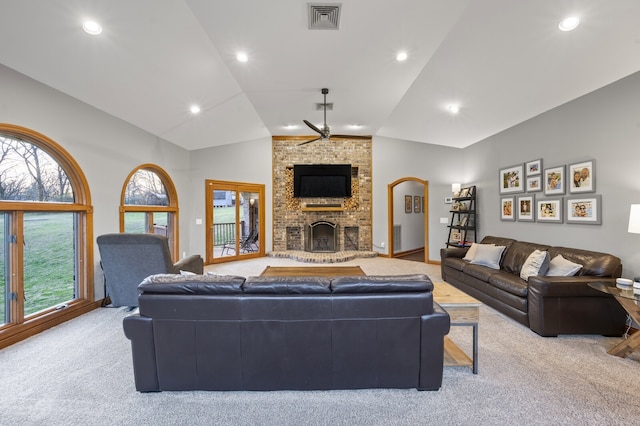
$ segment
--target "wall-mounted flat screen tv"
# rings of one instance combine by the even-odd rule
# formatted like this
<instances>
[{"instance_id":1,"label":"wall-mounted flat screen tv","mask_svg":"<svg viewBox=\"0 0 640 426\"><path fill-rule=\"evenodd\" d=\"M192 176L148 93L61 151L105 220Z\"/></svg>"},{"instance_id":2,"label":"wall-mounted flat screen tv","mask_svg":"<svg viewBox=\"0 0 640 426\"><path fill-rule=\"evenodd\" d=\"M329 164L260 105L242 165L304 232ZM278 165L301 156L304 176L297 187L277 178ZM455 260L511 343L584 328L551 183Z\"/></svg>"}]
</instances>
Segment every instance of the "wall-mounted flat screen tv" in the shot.
<instances>
[{"instance_id":1,"label":"wall-mounted flat screen tv","mask_svg":"<svg viewBox=\"0 0 640 426\"><path fill-rule=\"evenodd\" d=\"M294 197L341 197L346 198L351 197L351 164L322 164L306 165L293 165L294 179Z\"/></svg>"}]
</instances>

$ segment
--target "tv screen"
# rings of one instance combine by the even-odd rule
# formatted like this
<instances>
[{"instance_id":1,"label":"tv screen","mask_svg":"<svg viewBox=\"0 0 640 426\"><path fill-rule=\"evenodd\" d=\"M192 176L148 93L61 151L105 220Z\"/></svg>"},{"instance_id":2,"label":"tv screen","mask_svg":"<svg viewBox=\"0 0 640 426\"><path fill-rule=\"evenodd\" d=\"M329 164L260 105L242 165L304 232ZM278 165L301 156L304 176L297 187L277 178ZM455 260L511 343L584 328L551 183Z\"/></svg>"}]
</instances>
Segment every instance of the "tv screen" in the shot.
<instances>
[{"instance_id":1,"label":"tv screen","mask_svg":"<svg viewBox=\"0 0 640 426\"><path fill-rule=\"evenodd\" d=\"M351 164L321 164L319 165L294 165L293 169L294 173L294 197L339 197L346 198L351 196Z\"/></svg>"}]
</instances>

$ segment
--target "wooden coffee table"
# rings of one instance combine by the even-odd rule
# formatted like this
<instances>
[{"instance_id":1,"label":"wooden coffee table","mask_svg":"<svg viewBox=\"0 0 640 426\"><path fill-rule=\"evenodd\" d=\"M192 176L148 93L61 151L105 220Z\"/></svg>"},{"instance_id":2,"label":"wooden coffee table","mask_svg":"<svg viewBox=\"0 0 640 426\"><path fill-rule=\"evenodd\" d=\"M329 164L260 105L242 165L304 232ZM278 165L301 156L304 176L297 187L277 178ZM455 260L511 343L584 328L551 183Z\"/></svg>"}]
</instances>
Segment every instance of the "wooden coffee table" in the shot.
<instances>
[{"instance_id":1,"label":"wooden coffee table","mask_svg":"<svg viewBox=\"0 0 640 426\"><path fill-rule=\"evenodd\" d=\"M466 354L447 336L445 336L445 366L471 366L474 374L478 374L478 334L479 310L481 302L445 282L438 282L434 284L434 300L450 315L451 326L471 326L473 329L473 350L472 359Z\"/></svg>"}]
</instances>

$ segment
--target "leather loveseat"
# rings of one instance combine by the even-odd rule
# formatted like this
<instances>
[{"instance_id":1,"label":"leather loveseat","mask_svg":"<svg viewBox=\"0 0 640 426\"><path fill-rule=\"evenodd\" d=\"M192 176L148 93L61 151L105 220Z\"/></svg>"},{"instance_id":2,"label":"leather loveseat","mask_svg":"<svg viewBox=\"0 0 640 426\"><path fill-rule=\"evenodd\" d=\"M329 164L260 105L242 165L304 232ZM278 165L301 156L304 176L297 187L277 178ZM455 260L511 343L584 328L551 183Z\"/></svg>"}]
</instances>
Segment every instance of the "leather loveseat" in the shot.
<instances>
[{"instance_id":1,"label":"leather loveseat","mask_svg":"<svg viewBox=\"0 0 640 426\"><path fill-rule=\"evenodd\" d=\"M626 314L613 297L589 287L588 283L593 281L614 282L622 273L622 264L618 257L605 253L526 242L501 237L487 236L480 243L504 246L498 269L464 260L468 248L441 248L441 273L444 280L526 326L542 336L556 336L560 334L585 334L620 335L624 330ZM582 266L574 276L549 276L543 275L529 276L527 282L519 276L523 265L534 250L546 251L550 260L559 255L570 261Z\"/></svg>"},{"instance_id":2,"label":"leather loveseat","mask_svg":"<svg viewBox=\"0 0 640 426\"><path fill-rule=\"evenodd\" d=\"M187 276L162 274L148 277L139 285L139 312L126 317L123 322L125 335L131 341L136 389L140 391L185 390L304 390L370 388L416 388L420 390L438 390L442 384L444 337L449 331L450 317L433 299L433 284L426 275L336 277L332 279L317 277L248 277L205 275Z\"/></svg>"}]
</instances>

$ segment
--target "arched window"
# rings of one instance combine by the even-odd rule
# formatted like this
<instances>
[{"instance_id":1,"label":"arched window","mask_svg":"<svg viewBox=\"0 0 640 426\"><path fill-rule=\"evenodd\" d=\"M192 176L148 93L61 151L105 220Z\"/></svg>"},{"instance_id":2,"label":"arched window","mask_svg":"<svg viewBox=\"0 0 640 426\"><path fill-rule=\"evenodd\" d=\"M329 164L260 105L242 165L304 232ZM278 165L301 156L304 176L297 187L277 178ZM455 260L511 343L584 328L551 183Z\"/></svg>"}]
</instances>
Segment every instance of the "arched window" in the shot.
<instances>
[{"instance_id":1,"label":"arched window","mask_svg":"<svg viewBox=\"0 0 640 426\"><path fill-rule=\"evenodd\" d=\"M162 168L152 164L144 164L133 170L126 180L122 191L120 213L120 233L150 233L164 235L169 239L169 245L174 261L179 258L178 247L178 203L176 190L170 177Z\"/></svg>"},{"instance_id":2,"label":"arched window","mask_svg":"<svg viewBox=\"0 0 640 426\"><path fill-rule=\"evenodd\" d=\"M8 124L0 124L0 283L3 289L0 299L0 348L79 315L95 307L93 279L92 208L87 182L78 164L61 146L47 137L32 130Z\"/></svg>"}]
</instances>

